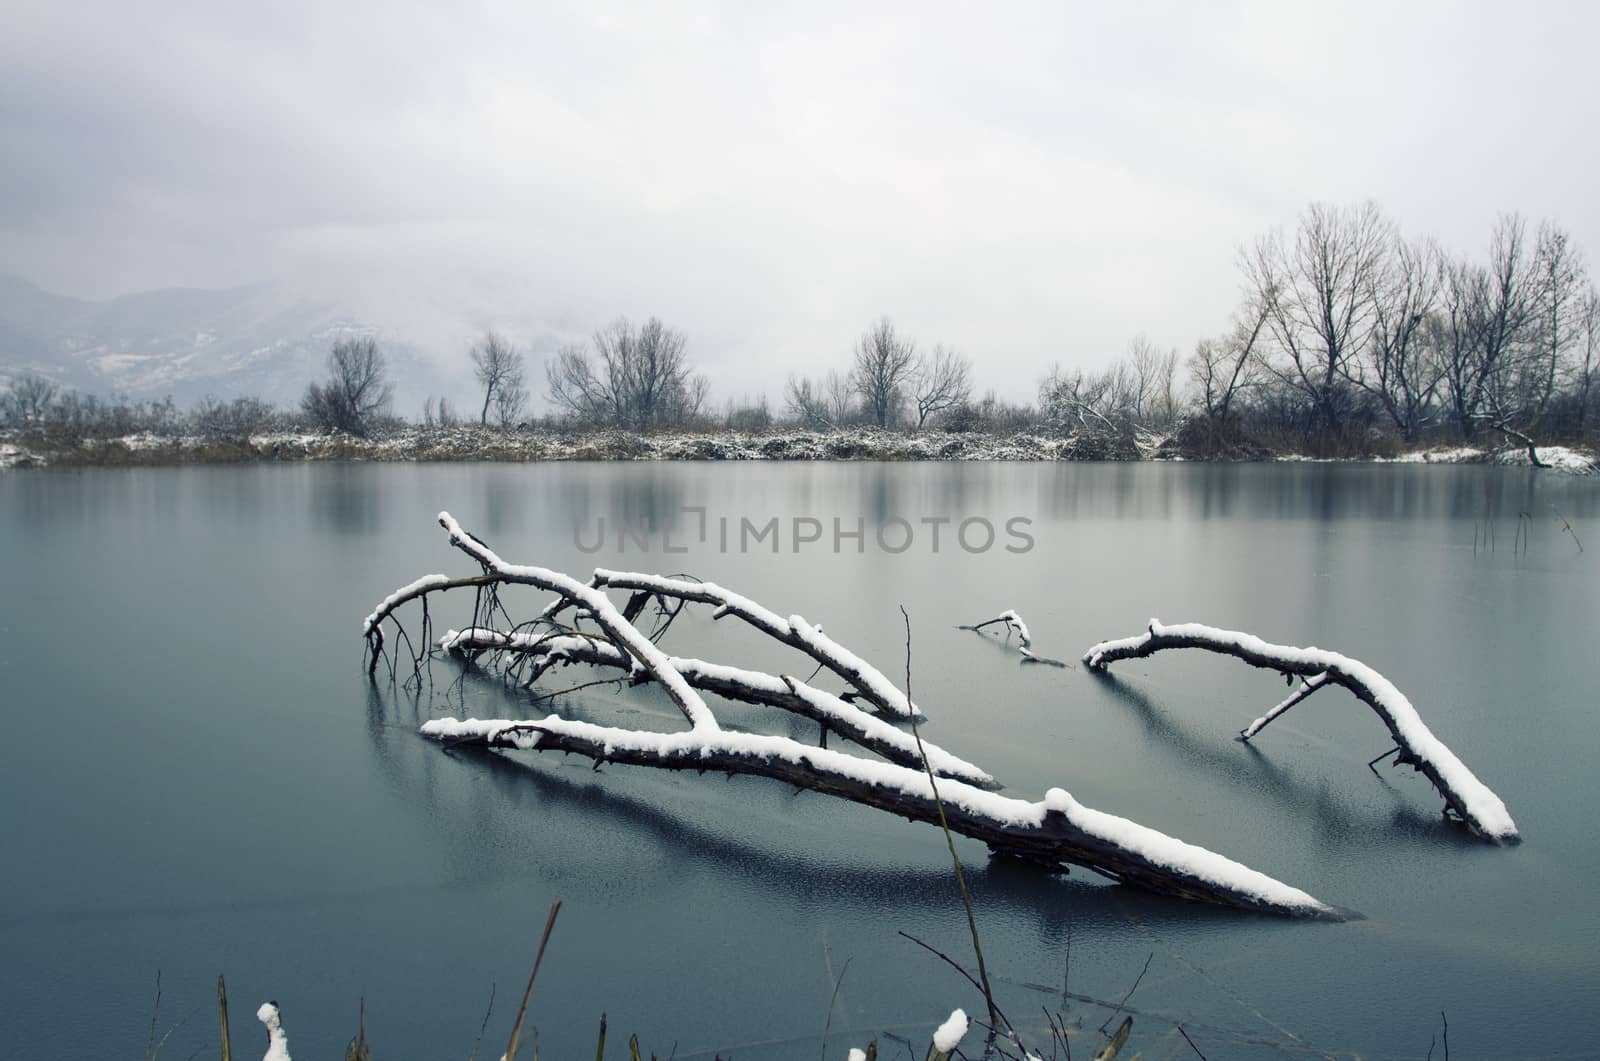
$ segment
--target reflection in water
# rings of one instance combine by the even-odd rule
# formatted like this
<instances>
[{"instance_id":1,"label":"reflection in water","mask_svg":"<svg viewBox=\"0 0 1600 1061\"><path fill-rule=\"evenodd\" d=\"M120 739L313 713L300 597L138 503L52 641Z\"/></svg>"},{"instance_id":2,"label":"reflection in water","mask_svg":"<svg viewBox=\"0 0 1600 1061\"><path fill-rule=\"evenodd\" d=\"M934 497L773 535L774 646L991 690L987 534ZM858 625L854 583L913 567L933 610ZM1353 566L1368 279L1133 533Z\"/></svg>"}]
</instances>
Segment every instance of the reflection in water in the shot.
<instances>
[{"instance_id":1,"label":"reflection in water","mask_svg":"<svg viewBox=\"0 0 1600 1061\"><path fill-rule=\"evenodd\" d=\"M379 480L362 464L330 463L311 479L311 510L320 528L341 536L372 534L382 523L382 498Z\"/></svg>"},{"instance_id":2,"label":"reflection in water","mask_svg":"<svg viewBox=\"0 0 1600 1061\"><path fill-rule=\"evenodd\" d=\"M1392 849L1396 836L1370 830L1371 820L1357 816L1350 805L1326 782L1311 784L1279 767L1258 743L1219 739L1199 733L1175 721L1170 714L1132 681L1107 672L1089 671L1088 676L1106 689L1119 702L1129 707L1150 735L1176 749L1185 760L1256 801L1261 815L1310 822L1331 851L1351 848ZM1417 838L1455 837L1463 846L1477 843L1462 832L1440 833L1438 818L1424 813L1396 794L1396 805L1391 824ZM1364 772L1349 779L1352 785L1369 783L1372 779Z\"/></svg>"},{"instance_id":3,"label":"reflection in water","mask_svg":"<svg viewBox=\"0 0 1600 1061\"><path fill-rule=\"evenodd\" d=\"M1263 518L1290 519L1481 519L1487 516L1514 519L1516 512L1559 507L1587 518L1598 512L1596 493L1583 477L1547 474L1521 467L1440 468L1411 465L1374 466L1330 463L1161 465L1131 463L1111 466L1047 465L1020 474L1037 480L1040 508L1058 517L1164 519L1193 516L1203 519Z\"/></svg>"}]
</instances>

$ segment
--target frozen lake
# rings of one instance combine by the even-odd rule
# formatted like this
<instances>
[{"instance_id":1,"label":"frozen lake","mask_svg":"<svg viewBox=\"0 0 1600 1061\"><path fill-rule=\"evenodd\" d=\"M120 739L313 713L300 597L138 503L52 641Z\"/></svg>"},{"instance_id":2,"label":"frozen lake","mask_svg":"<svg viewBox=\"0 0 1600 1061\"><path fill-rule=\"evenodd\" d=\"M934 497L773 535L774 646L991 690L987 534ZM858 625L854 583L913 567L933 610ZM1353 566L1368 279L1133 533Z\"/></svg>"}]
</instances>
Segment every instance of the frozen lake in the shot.
<instances>
[{"instance_id":1,"label":"frozen lake","mask_svg":"<svg viewBox=\"0 0 1600 1061\"><path fill-rule=\"evenodd\" d=\"M903 672L902 603L914 623L916 697L930 717L923 736L987 768L1019 797L1061 785L1083 802L1203 845L1365 916L1347 924L1292 923L1147 896L1077 871L1062 878L988 860L983 845L961 841L991 973L1006 1011L1044 1044L1042 1006L1083 1025L1073 1049L1091 1057L1102 1021L1150 962L1128 1006L1144 1058L1191 1056L1176 1021L1210 1057L1425 1057L1445 1011L1460 1056L1592 1057L1592 1008L1600 983L1600 849L1590 803L1600 735L1600 482L1525 469L1365 465L568 464L436 466L275 466L13 472L0 476L0 675L6 731L0 775L0 1033L8 1059L142 1055L160 971L162 1058L215 1049L214 977L227 974L237 1053L265 1048L254 1007L277 999L297 1058L337 1055L354 1031L361 997L377 1057L466 1057L496 987L483 1056L499 1056L551 900L565 902L530 1008L544 1058L591 1056L602 1010L618 1057L631 1031L661 1057L815 1058L836 976L843 972L827 1056L877 1036L883 1058L905 1053L885 1032L918 1045L955 1005L982 1010L971 987L900 931L965 960L968 932L938 830L760 779L668 774L561 758L448 754L414 734L419 721L448 712L492 717L547 713L440 660L421 698L366 682L359 620L390 590L429 572L473 573L433 520L445 508L507 558L584 575L597 566L694 574L810 620L896 678ZM1148 618L1200 621L1357 656L1396 682L1434 730L1510 806L1526 842L1502 850L1440 822L1441 800L1417 774L1364 764L1390 745L1376 716L1340 689L1323 691L1244 747L1233 735L1285 694L1282 680L1231 660L1179 652L1116 666L1110 683L1076 669L1020 666L1014 651L955 626L1017 609L1042 655L1073 661L1094 641L1138 633ZM807 663L701 611L680 619L666 642L677 653L806 676ZM661 692L623 692L620 706L641 726L675 726ZM616 711L619 694L596 688L570 703ZM1514 549L1520 512L1528 513L1526 553ZM742 519L778 537L740 536Z\"/></svg>"}]
</instances>

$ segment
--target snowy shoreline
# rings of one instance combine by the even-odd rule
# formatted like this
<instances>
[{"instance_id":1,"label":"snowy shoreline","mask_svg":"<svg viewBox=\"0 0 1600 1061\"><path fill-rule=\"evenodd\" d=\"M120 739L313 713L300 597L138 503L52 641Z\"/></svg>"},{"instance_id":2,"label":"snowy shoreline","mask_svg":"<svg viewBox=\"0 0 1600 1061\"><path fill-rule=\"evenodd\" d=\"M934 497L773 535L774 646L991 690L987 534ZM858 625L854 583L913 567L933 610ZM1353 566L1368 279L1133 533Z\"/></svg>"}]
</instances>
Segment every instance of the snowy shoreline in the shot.
<instances>
[{"instance_id":1,"label":"snowy shoreline","mask_svg":"<svg viewBox=\"0 0 1600 1061\"><path fill-rule=\"evenodd\" d=\"M235 437L133 435L65 441L16 431L0 432L0 468L63 466L139 466L276 462L771 461L1238 461L1183 453L1168 437L1128 439L1081 431L1061 436L1024 432L1005 435L935 432L913 434L864 429L825 433L799 431L762 433L722 432L507 432L456 427L452 429L407 429L368 439L342 434L281 432ZM1261 461L1354 463L1529 464L1525 447L1482 448L1457 446L1414 450L1396 455L1324 459L1290 453L1260 456ZM1579 475L1594 472L1595 457L1564 446L1539 447L1540 459L1552 469Z\"/></svg>"}]
</instances>

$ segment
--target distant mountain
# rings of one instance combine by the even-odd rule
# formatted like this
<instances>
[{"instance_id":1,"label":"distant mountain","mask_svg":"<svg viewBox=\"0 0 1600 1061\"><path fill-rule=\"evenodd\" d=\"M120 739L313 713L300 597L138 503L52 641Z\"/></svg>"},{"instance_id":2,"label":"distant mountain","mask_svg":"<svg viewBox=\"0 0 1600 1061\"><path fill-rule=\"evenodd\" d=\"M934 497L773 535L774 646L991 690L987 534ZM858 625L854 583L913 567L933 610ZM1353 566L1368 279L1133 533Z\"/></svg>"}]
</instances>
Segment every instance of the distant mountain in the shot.
<instances>
[{"instance_id":1,"label":"distant mountain","mask_svg":"<svg viewBox=\"0 0 1600 1061\"><path fill-rule=\"evenodd\" d=\"M383 333L334 305L287 296L270 287L256 286L222 290L174 289L136 293L101 302L49 293L18 277L0 274L0 380L29 371L83 392L144 398L171 396L184 406L208 395L223 399L252 394L282 406L296 405L308 382L324 377L326 357L335 340L350 335L376 336L386 357L398 412L414 416L427 394L457 395L465 381L449 378L416 347Z\"/></svg>"}]
</instances>

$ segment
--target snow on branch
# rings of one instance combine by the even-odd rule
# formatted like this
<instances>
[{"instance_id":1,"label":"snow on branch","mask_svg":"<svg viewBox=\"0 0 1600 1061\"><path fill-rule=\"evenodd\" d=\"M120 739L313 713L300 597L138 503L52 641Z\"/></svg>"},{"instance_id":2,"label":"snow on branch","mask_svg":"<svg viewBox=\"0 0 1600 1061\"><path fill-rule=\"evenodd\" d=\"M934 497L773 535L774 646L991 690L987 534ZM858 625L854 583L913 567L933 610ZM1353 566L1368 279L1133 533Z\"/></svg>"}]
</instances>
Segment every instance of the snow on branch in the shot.
<instances>
[{"instance_id":1,"label":"snow on branch","mask_svg":"<svg viewBox=\"0 0 1600 1061\"><path fill-rule=\"evenodd\" d=\"M714 693L727 699L773 707L811 719L836 734L899 765L921 768L915 737L833 695L788 675L773 675L689 658L669 657L669 663L697 690ZM578 663L630 671L631 659L611 644L579 635L564 634L540 636L525 633L512 635L490 630L449 631L439 642L445 650L461 654L492 651L542 658L549 663ZM987 787L995 785L992 775L924 739L922 747L935 774ZM634 670L632 681L650 681L648 674Z\"/></svg>"},{"instance_id":2,"label":"snow on branch","mask_svg":"<svg viewBox=\"0 0 1600 1061\"><path fill-rule=\"evenodd\" d=\"M441 512L438 519L449 535L450 543L478 561L484 569L484 574L503 583L524 584L557 593L580 604L608 636L639 663L666 691L694 728L717 729L718 725L701 698L670 665L665 654L620 613L604 593L564 574L533 566L507 564L478 539L464 531L448 512Z\"/></svg>"},{"instance_id":3,"label":"snow on branch","mask_svg":"<svg viewBox=\"0 0 1600 1061\"><path fill-rule=\"evenodd\" d=\"M1028 627L1016 611L1009 608L996 617L976 624L959 626L958 629L981 633L985 628L999 624L1005 627L1007 644L1013 632L1017 635L1019 643L1018 650L1022 662L1026 664L1038 664L1061 668L1070 669L1071 664L1060 660L1038 655L1032 650L1032 639Z\"/></svg>"},{"instance_id":4,"label":"snow on branch","mask_svg":"<svg viewBox=\"0 0 1600 1061\"><path fill-rule=\"evenodd\" d=\"M1300 689L1256 720L1240 734L1247 741L1276 718L1326 684L1339 684L1368 705L1384 722L1401 754L1396 761L1411 765L1428 777L1445 801L1448 809L1481 837L1497 843L1517 842L1518 829L1501 799L1485 785L1427 727L1410 701L1386 678L1362 662L1328 650L1272 644L1250 634L1192 623L1165 625L1152 618L1145 634L1096 644L1082 658L1090 670L1103 671L1111 662L1146 657L1162 650L1192 648L1233 656L1251 665L1304 679Z\"/></svg>"},{"instance_id":5,"label":"snow on branch","mask_svg":"<svg viewBox=\"0 0 1600 1061\"><path fill-rule=\"evenodd\" d=\"M901 690L877 669L826 636L819 627L810 626L801 616L782 617L757 603L713 583L601 569L595 572L593 586L648 592L657 596L714 606L713 619L734 615L769 636L812 657L815 661L851 684L859 695L887 714L901 718L920 715Z\"/></svg>"},{"instance_id":6,"label":"snow on branch","mask_svg":"<svg viewBox=\"0 0 1600 1061\"><path fill-rule=\"evenodd\" d=\"M958 629L980 633L990 626L1001 625L1006 629L1006 640L1008 644L1011 636L1014 632L1019 640L1018 651L1024 664L1037 664L1070 669L1071 664L1060 660L1038 655L1033 651L1031 634L1026 624L1015 610L1008 609L995 617L976 624L959 626Z\"/></svg>"},{"instance_id":7,"label":"snow on branch","mask_svg":"<svg viewBox=\"0 0 1600 1061\"><path fill-rule=\"evenodd\" d=\"M1051 866L1070 861L1115 879L1165 894L1277 914L1335 920L1345 915L1306 893L1217 854L1127 820L1082 806L1061 788L1051 788L1041 802L1029 802L946 779L937 786L950 830L986 842L996 851ZM846 799L915 820L938 824L938 810L928 775L921 770L812 747L782 736L714 731L656 733L602 726L552 715L542 720L437 719L422 724L422 734L448 744L576 753L603 762L763 776Z\"/></svg>"},{"instance_id":8,"label":"snow on branch","mask_svg":"<svg viewBox=\"0 0 1600 1061\"><path fill-rule=\"evenodd\" d=\"M917 740L864 708L864 702L903 713L916 709L882 673L796 616L785 620L761 606L709 584L645 574L599 572L589 584L547 569L507 563L444 512L439 519L451 543L479 564L482 574L468 578L429 576L387 596L363 625L376 666L386 623L404 631L395 610L420 600L426 627L428 594L470 588L477 594L472 626L437 639L440 649L471 660L489 654L509 675L533 681L555 665L578 664L616 673L618 681L660 684L690 723L687 731L657 732L601 725L560 714L521 720L436 719L421 726L424 735L449 745L576 753L593 761L766 777L926 823L940 823L940 803L950 830L986 843L996 853L1053 868L1076 864L1118 881L1163 894L1288 916L1339 919L1346 914L1297 889L1226 858L1122 818L1083 806L1058 787L1036 802L1000 794L988 772L944 750ZM668 655L654 643L683 602L709 603L818 661L848 681L857 695L828 693L798 679ZM702 693L792 712L816 721L868 754L816 745L783 735L729 731L719 726ZM522 624L512 620L496 593L504 585L528 585L557 595L556 603ZM598 627L597 634L560 625L554 617L570 606ZM652 598L667 618L647 637L636 624ZM606 587L632 592L621 612L606 596ZM433 646L425 635L412 666L431 661Z\"/></svg>"},{"instance_id":9,"label":"snow on branch","mask_svg":"<svg viewBox=\"0 0 1600 1061\"><path fill-rule=\"evenodd\" d=\"M1008 638L1013 631L1018 637L1021 649L1026 653L1031 647L1032 640L1027 626L1015 610L1009 609L994 618L968 626L962 626L961 629L977 632L994 625L1001 624L1006 628Z\"/></svg>"}]
</instances>

